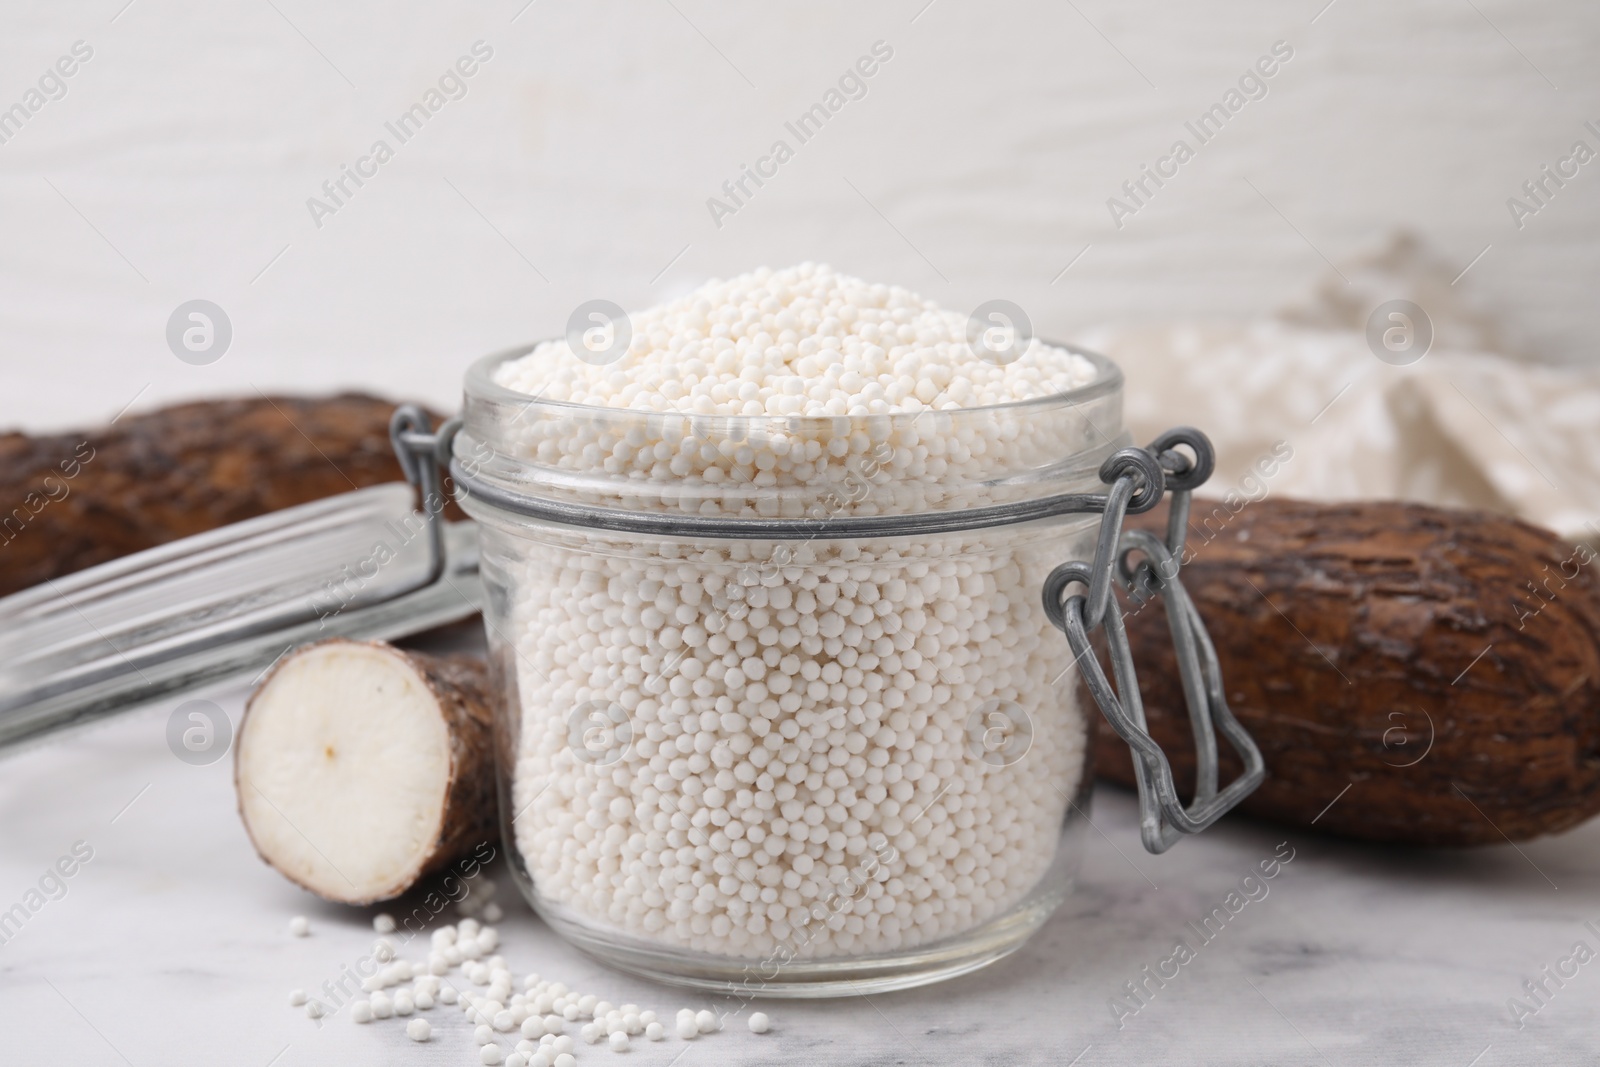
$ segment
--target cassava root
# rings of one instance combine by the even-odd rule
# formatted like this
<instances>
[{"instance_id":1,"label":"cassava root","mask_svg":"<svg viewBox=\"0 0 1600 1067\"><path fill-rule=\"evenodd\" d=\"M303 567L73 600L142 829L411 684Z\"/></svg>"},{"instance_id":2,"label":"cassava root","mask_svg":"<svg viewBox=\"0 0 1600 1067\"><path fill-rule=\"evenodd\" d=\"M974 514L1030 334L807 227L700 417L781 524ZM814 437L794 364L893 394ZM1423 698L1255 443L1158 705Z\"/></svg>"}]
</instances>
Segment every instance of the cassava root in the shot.
<instances>
[{"instance_id":1,"label":"cassava root","mask_svg":"<svg viewBox=\"0 0 1600 1067\"><path fill-rule=\"evenodd\" d=\"M235 753L235 777L240 814L260 857L290 880L330 900L359 905L396 897L417 881L498 834L487 663L473 656L438 657L399 649L384 643L335 639L299 648L279 662L251 696L241 723Z\"/></svg>"}]
</instances>

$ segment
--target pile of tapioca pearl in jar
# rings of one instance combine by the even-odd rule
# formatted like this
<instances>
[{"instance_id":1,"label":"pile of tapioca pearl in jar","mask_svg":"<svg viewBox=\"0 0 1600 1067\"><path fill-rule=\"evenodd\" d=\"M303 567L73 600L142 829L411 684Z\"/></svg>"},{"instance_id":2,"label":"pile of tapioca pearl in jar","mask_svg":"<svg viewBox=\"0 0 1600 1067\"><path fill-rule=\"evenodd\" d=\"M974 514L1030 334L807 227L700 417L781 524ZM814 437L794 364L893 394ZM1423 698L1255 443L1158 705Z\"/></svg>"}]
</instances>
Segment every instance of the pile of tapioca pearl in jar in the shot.
<instances>
[{"instance_id":1,"label":"pile of tapioca pearl in jar","mask_svg":"<svg viewBox=\"0 0 1600 1067\"><path fill-rule=\"evenodd\" d=\"M499 947L497 931L469 918L432 931L427 961L406 961L388 937L379 938L373 955L385 965L361 984L371 996L349 1003L351 1021L361 1025L395 1018L414 1042L431 1042L436 1029L423 1015L440 1004L458 1006L467 1017L478 1052L473 1062L508 1067L574 1067L583 1045L601 1046L615 1052L626 1052L635 1038L653 1042L673 1036L687 1041L723 1029L724 1019L710 1010L679 1009L670 1025L657 1013L634 1004L616 1004L530 973L518 982L503 956L491 954ZM310 1018L321 1018L332 1009L297 989L290 994L291 1005L305 1005ZM768 1033L771 1021L764 1012L749 1012L744 1021L751 1033ZM379 931L394 931L391 917L380 915L375 925Z\"/></svg>"},{"instance_id":2,"label":"pile of tapioca pearl in jar","mask_svg":"<svg viewBox=\"0 0 1600 1067\"><path fill-rule=\"evenodd\" d=\"M1047 464L1103 443L1087 421L1070 416L968 410L1048 397L1091 384L1100 372L1091 359L1029 337L1012 360L974 351L967 339L967 319L901 287L870 283L809 263L775 272L765 268L728 280L709 283L684 297L630 316L633 340L614 362L595 364L574 354L566 338L547 342L495 369L497 384L544 400L685 416L680 420L585 419L569 409L552 418L528 417L507 430L510 450L540 465L614 478L626 507L687 510L702 514L800 515L806 502L763 496L761 489L835 485L872 456L878 489L853 509L863 514L913 511L943 505L952 485L963 486L960 507L1009 499L998 479ZM691 421L697 416L799 416L785 427L768 424L751 438L711 440ZM850 417L843 425L817 416Z\"/></svg>"},{"instance_id":3,"label":"pile of tapioca pearl in jar","mask_svg":"<svg viewBox=\"0 0 1600 1067\"><path fill-rule=\"evenodd\" d=\"M959 934L1002 914L1033 891L1053 860L1066 800L1078 788L1087 734L1069 679L1053 687L1067 660L1037 601L1041 580L1060 557L1028 556L1040 532L1012 527L908 540L808 541L802 563L741 540L625 544L614 536L573 530L519 543L510 562L510 632L524 712L513 789L518 844L541 899L586 920L666 945L759 959L784 946L803 958L896 951ZM987 502L988 483L1092 448L1080 419L967 409L1049 396L1092 383L1097 365L1072 351L1031 340L1014 362L989 362L966 344L966 319L908 292L808 264L711 283L681 299L632 316L633 342L613 364L593 365L556 340L496 369L498 384L541 398L604 408L683 413L685 419L527 418L517 424L525 460L609 478L619 507L680 508L727 517L780 514L773 488L827 489L872 458L866 495L832 504L835 514L885 514L936 506L959 490L962 507ZM590 706L621 709L633 738L612 759L579 760L570 745L570 716ZM1001 708L1031 719L1033 749L1016 765L984 762L969 744ZM696 416L793 416L756 434L709 441L689 425ZM788 495L781 514L806 506L804 494Z\"/></svg>"},{"instance_id":4,"label":"pile of tapioca pearl in jar","mask_svg":"<svg viewBox=\"0 0 1600 1067\"><path fill-rule=\"evenodd\" d=\"M1037 595L1048 564L1014 529L905 542L813 543L814 562L774 569L776 584L743 587L736 577L755 555L746 544L657 545L645 556L531 545L514 581L511 625L524 715L513 787L518 846L540 896L588 919L654 941L721 955L764 958L783 945L802 958L894 951L961 933L1005 912L1032 891L1054 858L1064 811L1081 775L1087 730L1068 679L1053 687L1069 659L1041 616ZM627 715L632 741L586 763L571 748L569 713L585 704L614 705ZM1020 709L1032 726L1032 747L1016 762L990 763L972 743L1007 709Z\"/></svg>"}]
</instances>

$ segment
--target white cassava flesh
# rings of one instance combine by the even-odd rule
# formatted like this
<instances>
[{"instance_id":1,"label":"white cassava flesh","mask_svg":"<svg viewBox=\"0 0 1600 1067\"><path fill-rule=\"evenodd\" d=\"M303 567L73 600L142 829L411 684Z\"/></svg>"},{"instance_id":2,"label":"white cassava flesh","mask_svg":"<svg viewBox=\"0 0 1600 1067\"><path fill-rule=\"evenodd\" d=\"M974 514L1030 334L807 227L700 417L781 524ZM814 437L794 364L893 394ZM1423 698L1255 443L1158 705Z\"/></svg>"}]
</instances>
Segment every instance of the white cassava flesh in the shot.
<instances>
[{"instance_id":1,"label":"white cassava flesh","mask_svg":"<svg viewBox=\"0 0 1600 1067\"><path fill-rule=\"evenodd\" d=\"M362 905L397 896L422 877L495 834L491 731L484 663L465 657L442 658L400 650L383 643L332 640L301 648L279 662L248 702L235 751L235 776L242 819L259 855L286 877L326 899Z\"/></svg>"}]
</instances>

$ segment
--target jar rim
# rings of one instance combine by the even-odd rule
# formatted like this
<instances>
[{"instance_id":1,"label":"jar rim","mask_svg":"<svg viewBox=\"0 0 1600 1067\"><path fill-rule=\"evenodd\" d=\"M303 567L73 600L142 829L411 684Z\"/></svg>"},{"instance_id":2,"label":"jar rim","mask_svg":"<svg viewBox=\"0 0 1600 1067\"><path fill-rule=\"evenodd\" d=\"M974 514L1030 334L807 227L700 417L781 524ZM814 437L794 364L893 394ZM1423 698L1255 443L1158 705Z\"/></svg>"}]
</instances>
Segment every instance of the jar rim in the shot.
<instances>
[{"instance_id":1,"label":"jar rim","mask_svg":"<svg viewBox=\"0 0 1600 1067\"><path fill-rule=\"evenodd\" d=\"M679 416L756 428L795 429L832 423L841 418L865 418L913 421L930 413L951 416L994 414L1017 415L1058 406L1072 406L1091 401L1124 387L1124 375L1119 365L1102 354L1074 345L1040 338L1040 343L1064 349L1091 362L1097 371L1092 381L1070 390L1014 401L969 407L884 412L871 415L742 415L602 406L544 399L503 386L494 380L493 373L502 364L529 354L546 341L518 345L482 356L471 363L465 373L464 390L467 397L549 411L553 414L579 415L588 418L640 418Z\"/></svg>"},{"instance_id":2,"label":"jar rim","mask_svg":"<svg viewBox=\"0 0 1600 1067\"><path fill-rule=\"evenodd\" d=\"M1100 499L1102 461L1127 440L1120 416L1124 378L1116 363L1099 354L1068 347L1092 363L1095 379L1071 390L1004 404L858 415L727 415L600 406L542 399L496 383L496 369L538 346L523 345L479 358L467 369L460 432L452 436L451 478L480 504L535 520L647 532L662 529L678 535L708 524L728 527L725 536L756 536L756 531L786 536L862 536L892 525L933 532L1095 509ZM641 433L680 445L691 437L719 443L696 454L707 469L667 478L608 461L616 448ZM830 446L800 463L806 473L789 480L735 474L741 451L771 440L781 456L801 441L809 451L822 442L847 441L844 452ZM936 461L912 474L894 467L921 461L888 444L891 440L926 441ZM1003 449L966 451L969 431L1006 440ZM957 469L946 466L947 455L960 455ZM662 458L651 450L650 465L658 468ZM887 516L918 516L886 522Z\"/></svg>"}]
</instances>

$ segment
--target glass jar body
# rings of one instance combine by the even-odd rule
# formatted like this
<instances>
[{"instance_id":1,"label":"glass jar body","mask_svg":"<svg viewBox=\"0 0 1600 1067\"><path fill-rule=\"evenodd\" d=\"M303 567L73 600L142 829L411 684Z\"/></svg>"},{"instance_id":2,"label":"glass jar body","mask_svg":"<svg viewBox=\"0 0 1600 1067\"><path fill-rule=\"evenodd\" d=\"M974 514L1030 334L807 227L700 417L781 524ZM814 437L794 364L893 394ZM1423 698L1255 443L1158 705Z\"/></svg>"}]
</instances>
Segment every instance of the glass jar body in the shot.
<instances>
[{"instance_id":1,"label":"glass jar body","mask_svg":"<svg viewBox=\"0 0 1600 1067\"><path fill-rule=\"evenodd\" d=\"M1095 524L1082 518L928 537L838 541L680 540L582 530L480 513L488 631L501 700L497 736L503 830L518 885L541 916L568 939L612 964L665 981L751 995L815 995L910 986L969 971L1018 948L1064 899L1076 873L1086 812L1091 731L1062 644L1044 620L1037 590L1055 563L1092 554Z\"/></svg>"},{"instance_id":2,"label":"glass jar body","mask_svg":"<svg viewBox=\"0 0 1600 1067\"><path fill-rule=\"evenodd\" d=\"M503 829L517 885L551 927L601 960L660 980L746 996L823 996L912 986L972 970L1017 949L1069 893L1082 849L1093 735L1070 655L1042 609L1041 585L1057 563L1093 556L1098 519L1079 504L1016 517L1016 509L1104 492L1100 464L1123 444L1120 371L1102 358L1079 352L1092 373L1075 392L993 407L841 416L724 416L593 407L539 400L498 386L497 369L526 349L487 358L470 370L452 470L476 488L457 497L479 524L487 626L498 692L497 761Z\"/></svg>"}]
</instances>

